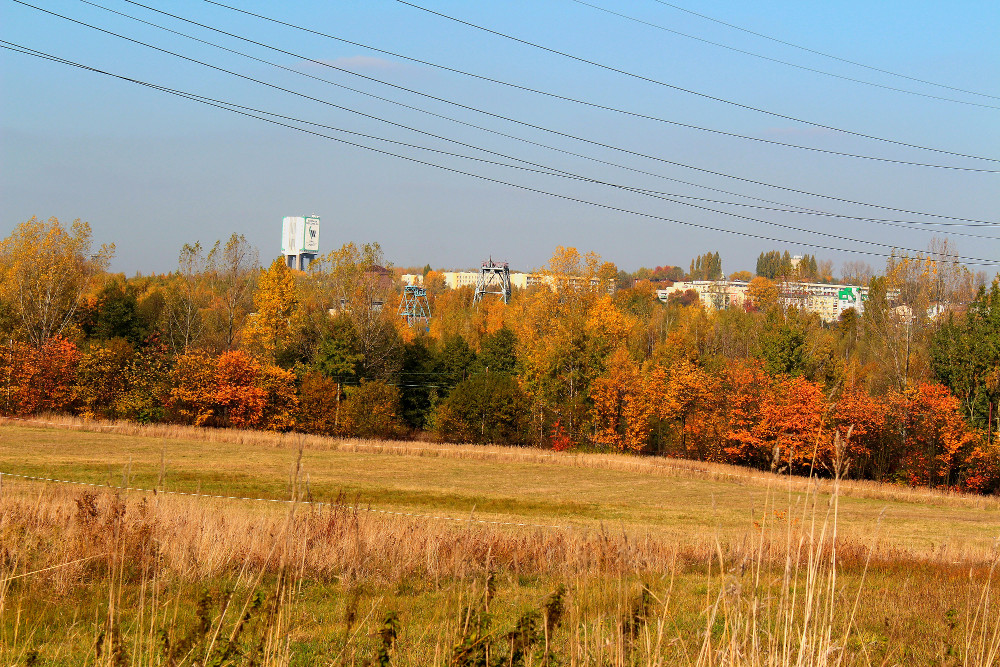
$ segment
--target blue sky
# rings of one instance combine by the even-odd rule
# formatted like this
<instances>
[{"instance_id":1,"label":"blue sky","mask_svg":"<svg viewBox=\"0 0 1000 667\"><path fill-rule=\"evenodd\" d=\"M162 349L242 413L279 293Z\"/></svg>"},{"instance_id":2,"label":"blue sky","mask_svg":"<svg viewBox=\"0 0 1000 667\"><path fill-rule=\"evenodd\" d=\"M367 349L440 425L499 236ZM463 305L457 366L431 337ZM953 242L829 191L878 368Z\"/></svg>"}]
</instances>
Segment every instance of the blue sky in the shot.
<instances>
[{"instance_id":1,"label":"blue sky","mask_svg":"<svg viewBox=\"0 0 1000 667\"><path fill-rule=\"evenodd\" d=\"M782 147L671 125L664 120L814 148L903 161L987 169L1000 169L1000 162L959 157L853 136L682 92L677 87L826 126L953 152L1000 160L1000 108L1000 93L1000 5L994 2L678 2L597 0L471 3L446 0L418 0L414 4L656 81L644 81L486 33L394 1L281 3L231 1L234 6L398 54L559 95L661 119L650 120L525 92L253 18L207 2L149 0L145 5L287 51L282 54L118 0L94 0L99 5L276 63L284 70L145 25L82 1L26 0L39 7L301 94L294 95L141 46L8 0L0 0L0 38L112 73L360 134L508 164L513 158L588 179L584 182L311 127L314 131L511 185L484 180L262 122L116 79L0 49L0 234L33 215L88 219L98 241L118 244L113 269L129 273L170 271L182 244L245 234L267 259L278 254L282 215L320 214L323 252L347 242L379 241L393 264L467 268L492 255L524 270L543 265L557 244L596 251L623 268L688 263L696 253L720 251L725 271L753 268L758 253L775 248L881 267L891 247L923 249L935 233L949 238L966 257L1000 262L1000 231L987 227L914 225L945 220L916 213L1000 222L998 174L897 164ZM922 83L824 57L698 17L678 7L841 58L961 90ZM712 203L705 199L893 220L889 224ZM795 64L796 68L694 40L648 24ZM313 76L392 100L394 104L308 77ZM838 200L868 203L915 213L864 207ZM909 91L902 92L846 80L830 74ZM623 187L665 193L653 198ZM722 210L775 224L728 216ZM595 6L647 22L630 21Z\"/></svg>"}]
</instances>

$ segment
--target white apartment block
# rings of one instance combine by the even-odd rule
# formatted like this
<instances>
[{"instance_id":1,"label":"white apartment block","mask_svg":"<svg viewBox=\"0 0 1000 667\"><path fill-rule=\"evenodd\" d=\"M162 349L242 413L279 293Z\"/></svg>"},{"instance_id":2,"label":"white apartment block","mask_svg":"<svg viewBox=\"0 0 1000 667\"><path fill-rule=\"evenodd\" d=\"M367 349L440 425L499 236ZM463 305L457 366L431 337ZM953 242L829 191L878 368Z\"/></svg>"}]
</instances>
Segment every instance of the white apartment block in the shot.
<instances>
[{"instance_id":1,"label":"white apartment block","mask_svg":"<svg viewBox=\"0 0 1000 667\"><path fill-rule=\"evenodd\" d=\"M817 313L824 322L835 322L846 309L853 308L859 313L863 312L864 304L868 291L866 287L837 284L790 282L776 283L781 305L786 308L793 306L805 311ZM675 282L671 288L657 291L657 297L665 303L672 293L693 290L698 294L701 304L707 309L723 309L731 307L742 307L746 301L749 282L719 280L721 281L699 281Z\"/></svg>"},{"instance_id":2,"label":"white apartment block","mask_svg":"<svg viewBox=\"0 0 1000 667\"><path fill-rule=\"evenodd\" d=\"M551 287L556 283L554 277L545 274L535 273L511 272L510 277L511 288L523 289L542 283ZM467 271L463 272L454 271L450 272L441 272L446 286L450 289L456 289L468 286L475 288L480 275L480 271ZM570 276L569 283L574 286L582 285L586 279L578 276ZM591 278L590 283L591 287L596 287L598 283L598 278ZM413 284L407 282L409 275L405 275L401 278L405 284Z\"/></svg>"},{"instance_id":3,"label":"white apartment block","mask_svg":"<svg viewBox=\"0 0 1000 667\"><path fill-rule=\"evenodd\" d=\"M400 278L400 282L405 286L423 286L423 282L424 276L421 274L403 274Z\"/></svg>"}]
</instances>

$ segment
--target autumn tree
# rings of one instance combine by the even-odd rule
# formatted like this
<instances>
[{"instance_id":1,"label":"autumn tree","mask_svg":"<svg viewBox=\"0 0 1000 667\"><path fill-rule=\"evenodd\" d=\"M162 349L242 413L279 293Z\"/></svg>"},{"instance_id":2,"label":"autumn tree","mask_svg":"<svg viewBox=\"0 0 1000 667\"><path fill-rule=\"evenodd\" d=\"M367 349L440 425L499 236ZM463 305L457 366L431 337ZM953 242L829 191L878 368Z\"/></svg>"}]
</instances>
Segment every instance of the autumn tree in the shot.
<instances>
[{"instance_id":1,"label":"autumn tree","mask_svg":"<svg viewBox=\"0 0 1000 667\"><path fill-rule=\"evenodd\" d=\"M660 449L669 453L701 460L720 460L718 424L712 417L718 410L719 379L685 356L678 356L665 371L661 368L654 369L648 380L658 421L674 425L674 443L660 442Z\"/></svg>"},{"instance_id":2,"label":"autumn tree","mask_svg":"<svg viewBox=\"0 0 1000 667\"><path fill-rule=\"evenodd\" d=\"M900 463L900 476L912 485L955 487L962 481L964 464L977 443L977 436L961 419L959 401L942 385L922 383L916 387L905 392L906 404L906 432L905 448Z\"/></svg>"},{"instance_id":3,"label":"autumn tree","mask_svg":"<svg viewBox=\"0 0 1000 667\"><path fill-rule=\"evenodd\" d=\"M289 430L294 424L294 416L298 407L298 400L295 394L295 374L267 362L262 362L239 349L221 354L216 363L216 378L215 401L219 411L220 424L246 428L256 428L279 431Z\"/></svg>"},{"instance_id":4,"label":"autumn tree","mask_svg":"<svg viewBox=\"0 0 1000 667\"><path fill-rule=\"evenodd\" d=\"M858 383L849 382L842 390L833 403L828 417L832 432L838 432L845 446L844 456L850 464L847 472L852 477L885 481L891 480L901 458L902 446L898 434L902 424L903 401L899 395L893 392L874 397Z\"/></svg>"},{"instance_id":5,"label":"autumn tree","mask_svg":"<svg viewBox=\"0 0 1000 667\"><path fill-rule=\"evenodd\" d=\"M590 386L591 414L594 441L615 450L621 451L642 452L649 446L653 420L657 413L656 392L648 386L638 366L624 349L618 349L608 363L608 372L604 375L594 379Z\"/></svg>"},{"instance_id":6,"label":"autumn tree","mask_svg":"<svg viewBox=\"0 0 1000 667\"><path fill-rule=\"evenodd\" d=\"M363 355L363 376L370 379L391 379L399 370L402 342L396 323L395 307L388 304L393 298L397 298L393 289L392 275L380 245L375 243L358 246L350 243L319 258L311 264L308 278L312 286L312 292L322 305L315 312L324 315L330 311L347 315L353 322L358 335L359 352Z\"/></svg>"},{"instance_id":7,"label":"autumn tree","mask_svg":"<svg viewBox=\"0 0 1000 667\"><path fill-rule=\"evenodd\" d=\"M210 305L211 299L206 275L207 261L204 250L199 241L194 244L184 244L178 256L178 270L172 279L165 308L167 338L176 354L184 354L198 346L201 342L205 326L203 312Z\"/></svg>"},{"instance_id":8,"label":"autumn tree","mask_svg":"<svg viewBox=\"0 0 1000 667\"><path fill-rule=\"evenodd\" d=\"M611 271L596 253L581 254L576 249L559 246L556 250L543 274L551 289L541 286L527 291L523 297L512 302L510 318L522 347L518 356L523 369L523 386L533 402L533 427L536 442L542 444L557 419L572 439L577 439L588 419L590 382L602 373L605 360L618 344L625 344L620 335L631 327L631 320L617 310L601 278L605 272L612 276Z\"/></svg>"},{"instance_id":9,"label":"autumn tree","mask_svg":"<svg viewBox=\"0 0 1000 667\"><path fill-rule=\"evenodd\" d=\"M169 397L166 404L168 412L172 420L198 426L207 425L214 419L218 411L216 399L217 380L216 376L217 364L215 359L203 351L193 350L176 358L174 367L171 372Z\"/></svg>"},{"instance_id":10,"label":"autumn tree","mask_svg":"<svg viewBox=\"0 0 1000 667\"><path fill-rule=\"evenodd\" d=\"M863 350L866 361L875 365L880 370L877 381L878 388L891 387L899 393L907 388L910 377L911 344L917 324L909 307L898 308L891 302L891 291L894 283L892 277L872 278L869 287L868 296L861 319L863 335Z\"/></svg>"},{"instance_id":11,"label":"autumn tree","mask_svg":"<svg viewBox=\"0 0 1000 667\"><path fill-rule=\"evenodd\" d=\"M529 416L527 399L514 378L504 373L483 373L469 378L459 383L444 402L439 407L435 417L435 428L440 437L448 440L486 444L517 445L525 443Z\"/></svg>"},{"instance_id":12,"label":"autumn tree","mask_svg":"<svg viewBox=\"0 0 1000 667\"><path fill-rule=\"evenodd\" d=\"M724 276L720 256L718 252L708 252L702 255L699 255L691 261L689 273L690 280L721 280Z\"/></svg>"},{"instance_id":13,"label":"autumn tree","mask_svg":"<svg viewBox=\"0 0 1000 667\"><path fill-rule=\"evenodd\" d=\"M52 337L39 347L24 341L8 341L0 346L0 375L4 383L3 394L0 398L5 414L28 415L44 412L64 412L72 407L76 396L75 387L80 354L75 344L61 337Z\"/></svg>"},{"instance_id":14,"label":"autumn tree","mask_svg":"<svg viewBox=\"0 0 1000 667\"><path fill-rule=\"evenodd\" d=\"M208 256L207 267L210 273L211 285L221 306L221 347L225 350L232 350L236 346L238 335L244 324L253 304L254 289L259 271L259 255L257 249L250 244L242 234L233 233L223 247L217 242Z\"/></svg>"},{"instance_id":15,"label":"autumn tree","mask_svg":"<svg viewBox=\"0 0 1000 667\"><path fill-rule=\"evenodd\" d=\"M758 274L758 276L752 279L748 287L747 294L747 305L753 309L766 312L780 307L779 294L777 287L772 280Z\"/></svg>"},{"instance_id":16,"label":"autumn tree","mask_svg":"<svg viewBox=\"0 0 1000 667\"><path fill-rule=\"evenodd\" d=\"M12 234L0 242L0 298L12 310L16 324L15 334L41 348L52 338L67 334L92 278L105 270L114 252L114 245L102 245L96 253L92 253L92 232L89 224L76 219L67 230L55 216L44 222L33 217L17 226Z\"/></svg>"},{"instance_id":17,"label":"autumn tree","mask_svg":"<svg viewBox=\"0 0 1000 667\"><path fill-rule=\"evenodd\" d=\"M301 377L298 390L298 409L295 417L296 429L305 432L326 435L336 435L338 431L339 406L342 390L338 383L318 372L308 371Z\"/></svg>"},{"instance_id":18,"label":"autumn tree","mask_svg":"<svg viewBox=\"0 0 1000 667\"><path fill-rule=\"evenodd\" d=\"M135 352L131 344L123 338L114 338L103 345L95 346L82 355L77 372L77 394L80 400L83 415L92 418L117 419L123 416L122 411L129 389L130 372Z\"/></svg>"},{"instance_id":19,"label":"autumn tree","mask_svg":"<svg viewBox=\"0 0 1000 667\"><path fill-rule=\"evenodd\" d=\"M674 282L684 280L684 269L678 266L666 265L656 267L650 271L647 269L648 273L642 277L655 282ZM640 278L637 271L636 279Z\"/></svg>"},{"instance_id":20,"label":"autumn tree","mask_svg":"<svg viewBox=\"0 0 1000 667\"><path fill-rule=\"evenodd\" d=\"M256 313L248 321L242 332L242 341L244 346L253 353L273 362L288 344L292 329L291 319L298 307L298 299L294 277L282 258L276 258L268 268L260 270L253 299Z\"/></svg>"}]
</instances>

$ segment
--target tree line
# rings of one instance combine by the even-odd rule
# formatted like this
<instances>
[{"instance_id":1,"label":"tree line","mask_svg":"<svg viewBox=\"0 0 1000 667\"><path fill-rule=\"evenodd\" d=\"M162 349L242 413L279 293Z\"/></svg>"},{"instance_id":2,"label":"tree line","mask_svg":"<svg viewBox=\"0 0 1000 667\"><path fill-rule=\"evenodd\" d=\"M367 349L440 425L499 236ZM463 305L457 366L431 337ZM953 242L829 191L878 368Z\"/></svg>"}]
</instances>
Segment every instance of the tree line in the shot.
<instances>
[{"instance_id":1,"label":"tree line","mask_svg":"<svg viewBox=\"0 0 1000 667\"><path fill-rule=\"evenodd\" d=\"M890 258L883 275L872 277L864 312L849 311L835 324L781 303L767 277L756 277L747 307L715 311L683 298L661 304L649 279L610 292L606 287L619 270L595 254L559 246L544 269L552 283L515 291L509 304L495 298L474 303L472 288L447 290L425 266L432 318L410 327L397 313L401 291L378 244L346 245L317 259L305 273L287 268L281 257L262 269L256 251L239 234L211 246L185 245L171 274L127 277L106 272L113 246L92 251L89 225L32 219L18 226L0 247L0 377L0 412L13 416L65 411L85 417L385 438L431 437L449 441L610 450L723 462L794 473L841 470L851 477L991 493L1000 489L1000 458L996 436L1000 398L1000 285L972 289L976 279L947 253ZM717 253L706 253L692 267L711 276L722 271Z\"/></svg>"}]
</instances>

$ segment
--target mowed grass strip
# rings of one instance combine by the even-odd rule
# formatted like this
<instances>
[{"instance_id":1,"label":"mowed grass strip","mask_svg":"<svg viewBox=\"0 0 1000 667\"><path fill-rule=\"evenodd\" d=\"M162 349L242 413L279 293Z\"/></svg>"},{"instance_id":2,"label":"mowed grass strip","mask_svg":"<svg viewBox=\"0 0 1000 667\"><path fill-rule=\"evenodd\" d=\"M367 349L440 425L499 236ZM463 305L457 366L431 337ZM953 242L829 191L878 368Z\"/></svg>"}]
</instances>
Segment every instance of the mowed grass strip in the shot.
<instances>
[{"instance_id":1,"label":"mowed grass strip","mask_svg":"<svg viewBox=\"0 0 1000 667\"><path fill-rule=\"evenodd\" d=\"M584 529L651 532L679 539L742 535L766 514L769 521L800 522L805 493L788 490L778 481L770 488L691 474L677 477L603 467L594 456L594 466L588 466L588 454L573 455L575 465L552 465L558 459L519 461L356 451L303 449L302 456L293 448L163 437L150 437L7 425L0 426L0 471L119 486L130 486L217 495L290 499L296 466L312 500L328 501L336 499L378 509L525 523L569 525ZM843 497L839 498L839 533L861 541L875 540L918 556L955 562L988 558L1000 532L1000 513L994 503L982 508L944 498L928 504L917 501Z\"/></svg>"}]
</instances>

